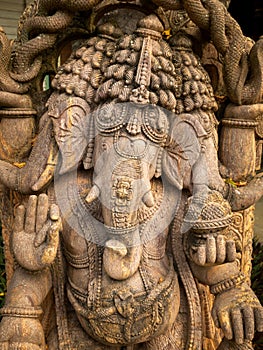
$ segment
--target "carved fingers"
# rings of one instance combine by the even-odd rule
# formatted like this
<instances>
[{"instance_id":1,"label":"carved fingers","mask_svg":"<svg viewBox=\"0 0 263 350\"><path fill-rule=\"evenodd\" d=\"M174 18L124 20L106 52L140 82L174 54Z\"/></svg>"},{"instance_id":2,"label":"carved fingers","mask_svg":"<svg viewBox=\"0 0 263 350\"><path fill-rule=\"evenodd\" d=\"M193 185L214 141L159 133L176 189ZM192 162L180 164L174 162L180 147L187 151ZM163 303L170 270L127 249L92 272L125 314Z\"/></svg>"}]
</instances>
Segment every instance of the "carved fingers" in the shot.
<instances>
[{"instance_id":1,"label":"carved fingers","mask_svg":"<svg viewBox=\"0 0 263 350\"><path fill-rule=\"evenodd\" d=\"M43 264L51 264L54 260L56 256L58 246L59 242L59 233L61 230L61 222L59 214L59 211L57 206L53 204L50 209L50 215L51 225L48 231L48 241L47 243L44 251L41 260Z\"/></svg>"},{"instance_id":2,"label":"carved fingers","mask_svg":"<svg viewBox=\"0 0 263 350\"><path fill-rule=\"evenodd\" d=\"M244 309L235 308L229 311L220 312L218 316L218 320L216 325L220 327L224 333L225 337L230 340L234 340L238 344L242 344L245 340L252 341L254 337L256 331L262 331L262 320L263 314L261 309L254 309L250 306L242 308ZM258 321L255 320L258 319Z\"/></svg>"},{"instance_id":3,"label":"carved fingers","mask_svg":"<svg viewBox=\"0 0 263 350\"><path fill-rule=\"evenodd\" d=\"M236 248L234 240L226 240L223 235L219 235L215 236L211 234L206 237L202 237L194 235L189 239L189 255L192 261L198 265L201 266L217 264L221 264L227 262L231 262L235 261L236 257Z\"/></svg>"},{"instance_id":4,"label":"carved fingers","mask_svg":"<svg viewBox=\"0 0 263 350\"><path fill-rule=\"evenodd\" d=\"M41 194L38 196L30 196L26 208L24 205L20 205L17 209L15 215L14 230L12 240L12 244L15 257L19 264L26 269L35 271L39 270L52 263L55 259L59 242L59 233L61 230L61 221L58 207L54 204L49 206L47 194Z\"/></svg>"},{"instance_id":5,"label":"carved fingers","mask_svg":"<svg viewBox=\"0 0 263 350\"><path fill-rule=\"evenodd\" d=\"M216 297L212 313L214 321L216 326L222 329L226 338L229 340L233 340L238 344L242 344L246 341L252 341L256 331L262 332L263 328L263 309L253 292L247 285L246 287L236 288L226 291Z\"/></svg>"},{"instance_id":6,"label":"carved fingers","mask_svg":"<svg viewBox=\"0 0 263 350\"><path fill-rule=\"evenodd\" d=\"M37 198L35 197L37 201L37 207L35 211L35 221L36 219L34 230L35 232L36 230L35 246L36 244L37 237L39 241L39 232L43 231L43 227L45 224L48 218L48 198L46 195L42 194ZM30 200L33 196L32 196L28 199Z\"/></svg>"},{"instance_id":7,"label":"carved fingers","mask_svg":"<svg viewBox=\"0 0 263 350\"><path fill-rule=\"evenodd\" d=\"M26 232L32 234L35 232L36 215L37 203L37 197L35 196L30 196L29 199L27 208L24 213L24 230ZM21 221L23 220L22 216L20 220Z\"/></svg>"}]
</instances>

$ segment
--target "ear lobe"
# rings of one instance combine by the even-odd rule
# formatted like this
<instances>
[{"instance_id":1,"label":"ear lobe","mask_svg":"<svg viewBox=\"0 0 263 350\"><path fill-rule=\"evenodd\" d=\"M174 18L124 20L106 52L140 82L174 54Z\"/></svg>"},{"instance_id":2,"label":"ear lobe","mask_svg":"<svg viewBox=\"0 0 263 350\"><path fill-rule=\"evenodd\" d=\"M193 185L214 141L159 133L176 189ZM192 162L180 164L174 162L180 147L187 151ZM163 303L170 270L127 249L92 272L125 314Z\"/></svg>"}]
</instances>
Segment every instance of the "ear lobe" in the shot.
<instances>
[{"instance_id":1,"label":"ear lobe","mask_svg":"<svg viewBox=\"0 0 263 350\"><path fill-rule=\"evenodd\" d=\"M170 182L172 184L180 190L182 190L184 182L190 175L194 166L199 158L201 153L201 139L207 135L195 116L185 114L175 119L170 131L170 136L167 144L164 150L162 162L162 166L165 174Z\"/></svg>"},{"instance_id":2,"label":"ear lobe","mask_svg":"<svg viewBox=\"0 0 263 350\"><path fill-rule=\"evenodd\" d=\"M62 160L59 174L62 175L77 168L84 155L88 145L92 140L94 133L90 128L94 128L93 123L93 118L88 104L80 98L70 98L60 107L61 113L57 118L53 118L53 124L55 132L55 138L58 145Z\"/></svg>"},{"instance_id":3,"label":"ear lobe","mask_svg":"<svg viewBox=\"0 0 263 350\"><path fill-rule=\"evenodd\" d=\"M61 166L59 172L60 176L75 169L78 167L79 163L83 157L85 150L87 146L87 141L84 135L79 135L77 138L72 129L72 133L65 138L65 141L61 142L58 143L61 156L62 160Z\"/></svg>"}]
</instances>

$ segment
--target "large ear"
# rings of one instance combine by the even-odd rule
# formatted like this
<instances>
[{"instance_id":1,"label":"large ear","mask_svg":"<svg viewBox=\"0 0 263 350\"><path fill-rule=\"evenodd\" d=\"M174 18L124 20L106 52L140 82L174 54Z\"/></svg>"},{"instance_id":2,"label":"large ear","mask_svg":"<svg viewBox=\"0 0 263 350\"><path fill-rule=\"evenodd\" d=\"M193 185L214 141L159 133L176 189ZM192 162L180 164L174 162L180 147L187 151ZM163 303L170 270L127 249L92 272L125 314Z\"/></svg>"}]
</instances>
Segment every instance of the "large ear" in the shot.
<instances>
[{"instance_id":1,"label":"large ear","mask_svg":"<svg viewBox=\"0 0 263 350\"><path fill-rule=\"evenodd\" d=\"M94 133L92 130L94 128L92 115L90 112L90 108L87 102L80 98L76 97L69 97L66 99L60 101L62 102L57 101L50 109L49 114L53 120L55 134L55 138L59 148L62 159L62 163L59 170L59 174L61 175L71 171L77 168L84 155L87 146L92 140Z\"/></svg>"},{"instance_id":2,"label":"large ear","mask_svg":"<svg viewBox=\"0 0 263 350\"><path fill-rule=\"evenodd\" d=\"M201 139L207 135L200 123L191 115L185 114L178 117L174 116L174 121L171 123L170 132L164 152L163 159L163 170L170 183L181 190L183 188L184 180L190 177L192 169L194 165L200 156L201 150Z\"/></svg>"}]
</instances>

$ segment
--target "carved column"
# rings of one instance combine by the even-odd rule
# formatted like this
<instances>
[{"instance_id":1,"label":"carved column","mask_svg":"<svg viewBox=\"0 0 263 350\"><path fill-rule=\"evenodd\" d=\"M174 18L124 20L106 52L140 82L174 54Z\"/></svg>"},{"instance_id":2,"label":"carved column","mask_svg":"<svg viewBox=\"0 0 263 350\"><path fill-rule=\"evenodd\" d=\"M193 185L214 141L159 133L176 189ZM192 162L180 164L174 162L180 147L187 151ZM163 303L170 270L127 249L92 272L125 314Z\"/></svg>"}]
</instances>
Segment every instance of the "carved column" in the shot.
<instances>
[{"instance_id":1,"label":"carved column","mask_svg":"<svg viewBox=\"0 0 263 350\"><path fill-rule=\"evenodd\" d=\"M260 105L240 106L229 105L226 110L225 115L222 121L222 130L220 140L220 145L219 156L222 163L227 167L230 172L231 176L230 182L238 188L245 185L255 174L256 166L256 137L255 130L258 125L257 117L260 113ZM250 279L251 267L252 241L254 233L253 227L254 221L254 205L244 210L234 213L230 231L231 236L235 239L237 248L242 254L240 260L242 272L248 277L248 283Z\"/></svg>"},{"instance_id":2,"label":"carved column","mask_svg":"<svg viewBox=\"0 0 263 350\"><path fill-rule=\"evenodd\" d=\"M222 121L222 129L220 141L220 153L219 155L222 162L229 170L232 176L232 180L236 183L245 182L251 175L253 176L255 171L256 157L256 152L255 129L258 124L256 120L257 115L251 114L246 114L241 112L246 106L231 106L227 108L224 119Z\"/></svg>"}]
</instances>

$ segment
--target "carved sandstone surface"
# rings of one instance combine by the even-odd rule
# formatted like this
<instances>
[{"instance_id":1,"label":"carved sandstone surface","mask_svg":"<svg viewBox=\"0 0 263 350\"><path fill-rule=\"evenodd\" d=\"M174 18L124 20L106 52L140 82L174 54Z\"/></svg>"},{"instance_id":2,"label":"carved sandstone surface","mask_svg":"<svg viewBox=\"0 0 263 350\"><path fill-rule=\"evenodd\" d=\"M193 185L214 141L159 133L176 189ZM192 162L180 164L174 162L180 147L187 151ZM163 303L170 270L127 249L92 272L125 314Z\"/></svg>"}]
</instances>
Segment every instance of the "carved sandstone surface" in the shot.
<instances>
[{"instance_id":1,"label":"carved sandstone surface","mask_svg":"<svg viewBox=\"0 0 263 350\"><path fill-rule=\"evenodd\" d=\"M263 182L260 175L255 176L257 142L255 132L262 114L262 40L255 44L244 36L222 1L183 0L125 1L118 0L88 1L41 0L30 3L19 21L17 40L11 45L1 30L0 85L0 174L2 206L2 219L7 261L12 267L0 328L0 349L11 350L81 350L85 349L152 350L251 349L255 331L263 331L263 309L249 285L253 212L253 205L263 194ZM63 62L65 46L70 44L71 56ZM51 84L47 91L43 91L43 81L50 78ZM221 133L216 129L221 118L222 124ZM221 101L232 101L227 107Z\"/></svg>"}]
</instances>

